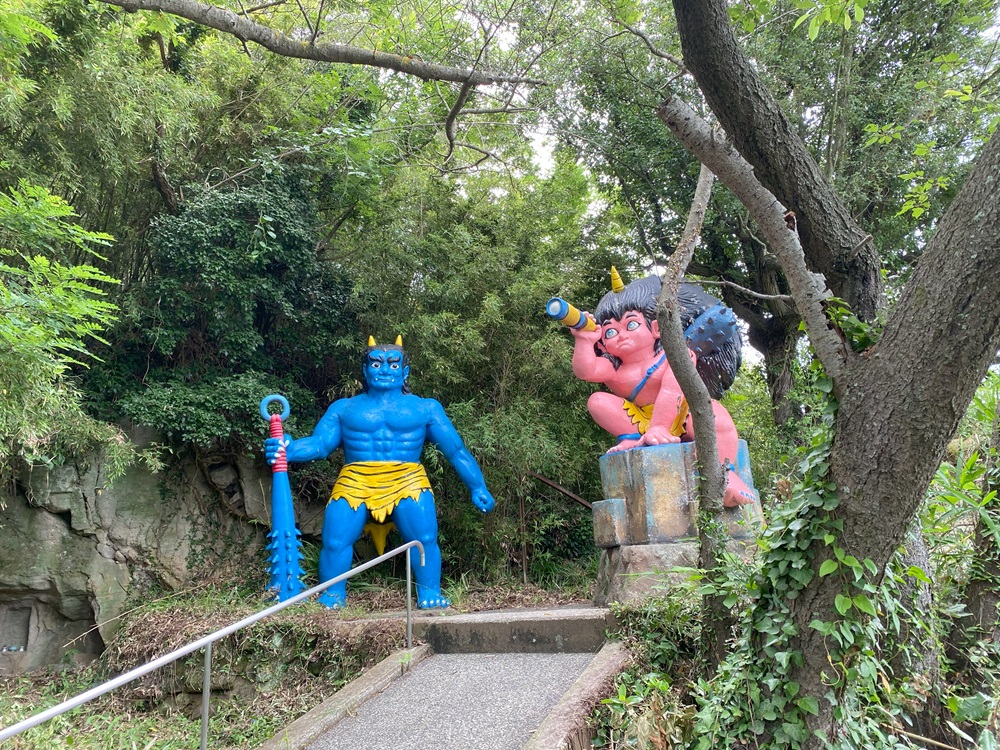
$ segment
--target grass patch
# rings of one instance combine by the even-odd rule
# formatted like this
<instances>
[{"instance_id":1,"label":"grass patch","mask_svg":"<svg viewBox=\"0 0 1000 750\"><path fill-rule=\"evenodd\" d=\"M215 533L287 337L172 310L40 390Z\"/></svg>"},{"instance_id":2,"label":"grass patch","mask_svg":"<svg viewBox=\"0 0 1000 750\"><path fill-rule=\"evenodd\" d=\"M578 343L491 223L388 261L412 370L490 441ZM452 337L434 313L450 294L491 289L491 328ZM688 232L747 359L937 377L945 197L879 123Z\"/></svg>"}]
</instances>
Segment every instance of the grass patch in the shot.
<instances>
[{"instance_id":1,"label":"grass patch","mask_svg":"<svg viewBox=\"0 0 1000 750\"><path fill-rule=\"evenodd\" d=\"M229 750L252 749L333 694L366 669L405 645L405 581L370 573L350 582L347 608L334 612L310 601L292 608L214 644L209 744L213 748ZM0 714L6 727L265 608L271 603L262 599L259 586L206 584L186 593L175 592L135 607L121 618L119 630L98 662L81 669L53 669L18 677L0 678ZM108 750L193 750L199 747L203 653L198 652L4 743L5 750L34 750L69 747ZM456 612L525 607L557 606L589 600L589 593L581 586L555 591L512 583L486 585L466 576L445 585Z\"/></svg>"}]
</instances>

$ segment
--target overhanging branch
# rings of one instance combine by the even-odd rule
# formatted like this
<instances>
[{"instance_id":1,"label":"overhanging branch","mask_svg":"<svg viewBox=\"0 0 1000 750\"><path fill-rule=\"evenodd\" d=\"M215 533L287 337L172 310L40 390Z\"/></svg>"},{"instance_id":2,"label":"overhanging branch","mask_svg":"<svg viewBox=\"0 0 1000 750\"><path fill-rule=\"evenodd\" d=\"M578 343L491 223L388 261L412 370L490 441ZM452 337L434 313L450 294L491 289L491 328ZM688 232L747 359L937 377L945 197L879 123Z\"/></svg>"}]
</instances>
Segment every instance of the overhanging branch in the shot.
<instances>
[{"instance_id":1,"label":"overhanging branch","mask_svg":"<svg viewBox=\"0 0 1000 750\"><path fill-rule=\"evenodd\" d=\"M657 114L688 151L711 170L737 197L751 214L778 260L785 275L797 309L805 323L806 329L817 355L833 383L835 396L841 397L848 360L848 352L838 332L833 330L822 305L831 295L822 276L808 271L797 233L788 227L785 219L786 209L757 179L750 164L718 133L683 101L675 97L661 104Z\"/></svg>"},{"instance_id":2,"label":"overhanging branch","mask_svg":"<svg viewBox=\"0 0 1000 750\"><path fill-rule=\"evenodd\" d=\"M253 42L276 54L289 57L324 62L367 66L399 72L425 80L435 80L469 84L475 86L505 83L521 83L544 86L545 81L484 70L472 70L432 63L411 56L394 54L337 43L319 43L297 40L230 10L192 0L98 0L131 12L143 10L172 14L231 35L245 42Z\"/></svg>"}]
</instances>

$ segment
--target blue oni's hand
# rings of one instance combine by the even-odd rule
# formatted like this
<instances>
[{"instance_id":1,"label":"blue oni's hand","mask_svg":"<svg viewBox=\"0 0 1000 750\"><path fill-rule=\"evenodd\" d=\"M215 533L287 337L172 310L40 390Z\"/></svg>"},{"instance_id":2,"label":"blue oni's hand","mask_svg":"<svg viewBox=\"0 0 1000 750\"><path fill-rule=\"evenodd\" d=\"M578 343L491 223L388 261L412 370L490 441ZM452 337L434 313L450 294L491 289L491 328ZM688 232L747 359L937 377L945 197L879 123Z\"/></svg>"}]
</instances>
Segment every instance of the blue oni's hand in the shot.
<instances>
[{"instance_id":1,"label":"blue oni's hand","mask_svg":"<svg viewBox=\"0 0 1000 750\"><path fill-rule=\"evenodd\" d=\"M495 501L490 492L484 487L480 489L472 491L471 496L473 504L483 512L488 514L494 507Z\"/></svg>"},{"instance_id":2,"label":"blue oni's hand","mask_svg":"<svg viewBox=\"0 0 1000 750\"><path fill-rule=\"evenodd\" d=\"M273 465L276 461L279 453L291 443L292 439L291 435L285 434L282 439L274 438L269 438L264 441L264 451L266 460L269 465Z\"/></svg>"}]
</instances>

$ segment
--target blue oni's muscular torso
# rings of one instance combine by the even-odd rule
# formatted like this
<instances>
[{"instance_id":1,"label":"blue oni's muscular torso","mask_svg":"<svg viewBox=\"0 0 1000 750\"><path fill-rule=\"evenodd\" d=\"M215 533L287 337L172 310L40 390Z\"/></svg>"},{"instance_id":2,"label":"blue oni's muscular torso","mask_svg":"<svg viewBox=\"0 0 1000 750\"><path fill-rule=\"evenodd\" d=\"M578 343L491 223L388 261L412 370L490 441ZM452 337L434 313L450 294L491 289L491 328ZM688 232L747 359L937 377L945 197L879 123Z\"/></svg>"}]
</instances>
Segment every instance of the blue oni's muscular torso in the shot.
<instances>
[{"instance_id":1,"label":"blue oni's muscular torso","mask_svg":"<svg viewBox=\"0 0 1000 750\"><path fill-rule=\"evenodd\" d=\"M417 583L418 605L423 608L447 607L450 603L441 593L441 556L437 541L436 511L426 474L419 462L425 442L436 445L470 489L473 503L485 513L495 505L481 472L439 402L408 393L409 368L402 346L377 346L371 341L364 360L365 393L332 403L310 437L294 440L269 439L265 444L266 457L272 464L283 446L290 463L324 459L340 447L344 451L345 464L325 512L319 574L323 582L350 570L354 542L359 538L370 515L375 521L392 520L405 541L418 540L424 545L425 565L419 566L419 553L411 549ZM340 583L327 590L319 600L328 606L344 606L347 585Z\"/></svg>"}]
</instances>

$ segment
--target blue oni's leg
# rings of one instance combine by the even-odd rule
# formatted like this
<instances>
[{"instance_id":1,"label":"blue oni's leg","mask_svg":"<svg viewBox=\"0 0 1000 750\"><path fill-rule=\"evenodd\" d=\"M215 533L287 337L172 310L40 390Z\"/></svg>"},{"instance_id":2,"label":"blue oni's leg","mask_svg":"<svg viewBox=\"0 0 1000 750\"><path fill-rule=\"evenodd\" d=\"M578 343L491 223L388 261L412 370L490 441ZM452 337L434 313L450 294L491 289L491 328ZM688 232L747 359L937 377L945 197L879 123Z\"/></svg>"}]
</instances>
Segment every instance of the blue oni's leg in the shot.
<instances>
[{"instance_id":1,"label":"blue oni's leg","mask_svg":"<svg viewBox=\"0 0 1000 750\"><path fill-rule=\"evenodd\" d=\"M327 504L322 533L322 548L319 558L319 580L323 582L347 572L351 567L353 559L353 545L360 537L368 515L366 507L362 506L355 510L344 500L332 500ZM346 580L329 588L318 597L319 603L332 608L339 608L344 606L346 599Z\"/></svg>"},{"instance_id":2,"label":"blue oni's leg","mask_svg":"<svg viewBox=\"0 0 1000 750\"><path fill-rule=\"evenodd\" d=\"M424 549L425 564L420 566L420 551L413 547L409 552L416 581L418 607L422 609L447 608L451 602L441 594L441 555L437 540L437 525L436 512L431 492L423 491L417 501L410 499L403 499L393 511L392 518L405 542L420 541Z\"/></svg>"}]
</instances>

